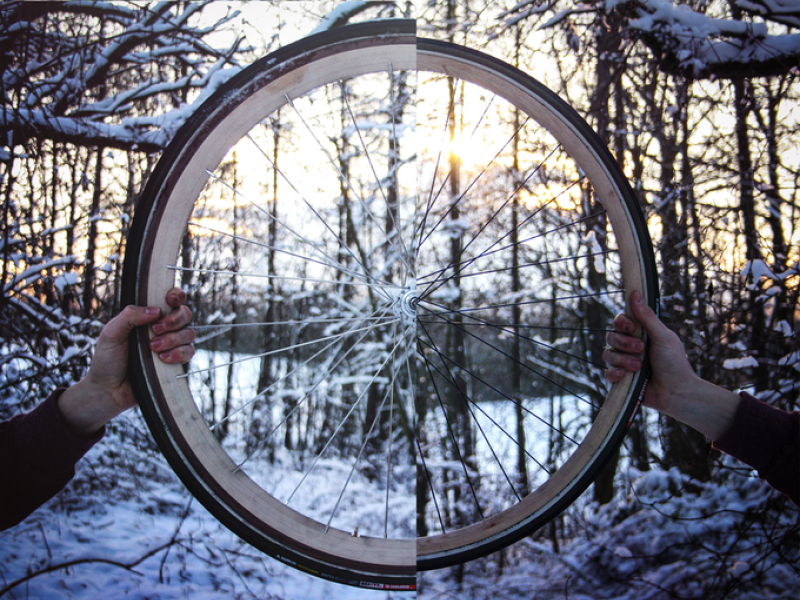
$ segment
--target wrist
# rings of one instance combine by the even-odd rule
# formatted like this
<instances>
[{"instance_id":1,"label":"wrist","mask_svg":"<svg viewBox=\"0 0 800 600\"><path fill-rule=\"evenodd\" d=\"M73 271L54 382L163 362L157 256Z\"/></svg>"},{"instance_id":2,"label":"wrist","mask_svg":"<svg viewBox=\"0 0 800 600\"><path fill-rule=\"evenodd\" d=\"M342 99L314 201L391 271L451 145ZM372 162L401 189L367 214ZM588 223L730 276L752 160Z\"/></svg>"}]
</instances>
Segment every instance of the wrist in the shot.
<instances>
[{"instance_id":1,"label":"wrist","mask_svg":"<svg viewBox=\"0 0 800 600\"><path fill-rule=\"evenodd\" d=\"M681 384L680 391L675 396L670 410L667 414L698 431L713 441L720 439L729 429L733 423L740 400L739 395L700 378L696 375Z\"/></svg>"},{"instance_id":2,"label":"wrist","mask_svg":"<svg viewBox=\"0 0 800 600\"><path fill-rule=\"evenodd\" d=\"M113 418L120 412L113 409L113 404L104 392L97 389L84 378L63 392L56 402L56 406L69 432L76 437L85 439L93 437Z\"/></svg>"}]
</instances>

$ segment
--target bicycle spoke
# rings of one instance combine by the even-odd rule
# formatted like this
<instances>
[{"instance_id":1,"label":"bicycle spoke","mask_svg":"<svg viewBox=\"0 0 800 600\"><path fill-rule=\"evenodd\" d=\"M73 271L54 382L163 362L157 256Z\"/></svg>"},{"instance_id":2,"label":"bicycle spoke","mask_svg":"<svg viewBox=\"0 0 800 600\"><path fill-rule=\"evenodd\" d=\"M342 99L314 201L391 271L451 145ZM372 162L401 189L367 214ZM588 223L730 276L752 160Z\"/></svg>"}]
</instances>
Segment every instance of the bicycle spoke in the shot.
<instances>
[{"instance_id":1,"label":"bicycle spoke","mask_svg":"<svg viewBox=\"0 0 800 600\"><path fill-rule=\"evenodd\" d=\"M437 176L444 146L444 137L448 130L448 121L446 117L442 133L442 139L438 146L439 150L437 156L427 202L425 211L423 211L423 218L418 229L415 229L413 238L419 236L419 241L416 245L415 258L418 257L420 249L423 243L427 238L423 239L422 233L424 232L427 219L436 201L441 195L443 189L453 172L454 166L451 166L446 177L442 178L442 183L438 190L434 193ZM480 126L484 121L496 99L496 95L492 95L491 99L487 102L481 115L472 129L470 136L470 143L472 142ZM449 207L448 213L453 208ZM447 213L442 216L443 220ZM432 230L436 228L435 225Z\"/></svg>"},{"instance_id":2,"label":"bicycle spoke","mask_svg":"<svg viewBox=\"0 0 800 600\"><path fill-rule=\"evenodd\" d=\"M441 270L442 274L460 263L461 258L466 251L472 244L489 226L499 214L503 211L519 192L534 175L538 173L548 158L556 152L555 148L548 157L547 157L534 169L530 173L492 214L490 217L461 249L455 260ZM515 229L511 229L507 233L494 243L486 250L491 250L492 247L513 233ZM436 280L427 285L423 295L431 292ZM431 231L431 235L437 227L443 221L445 214ZM548 202L548 204L557 201L558 195ZM486 256L485 252L478 256ZM520 223L516 229L522 226ZM478 177L484 173L482 172Z\"/></svg>"},{"instance_id":3,"label":"bicycle spoke","mask_svg":"<svg viewBox=\"0 0 800 600\"><path fill-rule=\"evenodd\" d=\"M541 232L512 244L499 247L495 247L512 234L515 230L518 231L527 223L534 218L551 203L557 201L558 197L556 196L547 203L525 219L515 228L510 230L496 240L489 246L478 254L462 262L460 261L463 250L459 257L459 261L450 264L445 267L424 275L420 275L419 278L424 280L433 277L437 278L444 274L448 269L456 269L460 270L472 264L480 259L512 248L515 246L523 247L530 242L553 235L563 230L584 223L595 216L594 215L574 220L564 224L556 228ZM476 239L480 231L471 239ZM482 226L481 231L486 228Z\"/></svg>"},{"instance_id":4,"label":"bicycle spoke","mask_svg":"<svg viewBox=\"0 0 800 600\"><path fill-rule=\"evenodd\" d=\"M439 226L444 220L453 210L467 195L487 171L490 165L494 163L513 139L512 135L496 153L493 159L485 166L481 169L477 176L472 179L466 188L448 207L440 219L431 227L431 231L424 237L420 243L420 247ZM520 131L524 125L524 122L520 127Z\"/></svg>"},{"instance_id":5,"label":"bicycle spoke","mask_svg":"<svg viewBox=\"0 0 800 600\"><path fill-rule=\"evenodd\" d=\"M386 467L387 471L386 480L386 489L384 515L384 537L388 538L389 507L392 476L392 457L394 429L394 406L395 400L394 396L395 388L395 381L389 381L389 388L391 396L389 407L390 412L389 417L389 431L387 441L387 452ZM397 323L393 323L392 339L397 339ZM391 372L397 372L396 363L395 365L396 357L393 353Z\"/></svg>"},{"instance_id":6,"label":"bicycle spoke","mask_svg":"<svg viewBox=\"0 0 800 600\"><path fill-rule=\"evenodd\" d=\"M328 161L335 170L345 185L356 197L359 203L373 222L377 222L374 216L366 205L363 198L353 187L348 177L342 171L326 147L322 144L317 135L298 109L293 101L287 96L286 98L287 102L295 112L300 120L314 140L319 148L325 155ZM329 228L332 234L344 245L338 235ZM391 244L389 238L384 235L384 240L387 244ZM365 264L360 264L365 271L368 272ZM360 132L356 123L356 130ZM365 147L367 154L369 161L369 154Z\"/></svg>"},{"instance_id":7,"label":"bicycle spoke","mask_svg":"<svg viewBox=\"0 0 800 600\"><path fill-rule=\"evenodd\" d=\"M556 332L562 331L574 333L595 333L607 334L616 330L609 328L601 328L595 329L587 327L579 327L557 326L530 324L522 323L513 325L515 329L534 330ZM475 323L462 323L462 327L491 327L498 330L505 330L511 326L506 322L493 322L480 319L475 319ZM418 317L420 322L427 324L432 324L440 321L427 320L425 317ZM456 312L451 310L447 309L443 312L444 314ZM466 316L467 312L462 309L458 312ZM438 311L433 311L428 309L430 313L436 315ZM549 301L539 301L538 303L551 302Z\"/></svg>"},{"instance_id":8,"label":"bicycle spoke","mask_svg":"<svg viewBox=\"0 0 800 600\"><path fill-rule=\"evenodd\" d=\"M409 254L400 234L401 229L389 205L389 200L378 175L371 155L346 95L343 91L342 95L347 111L357 135L362 149L367 160L374 179L383 200L387 207L387 216L392 225L392 229L395 233L400 245L400 250L399 254L409 272L413 274L413 266L408 259ZM378 219L373 214L359 194L357 196L362 207L374 223L378 223ZM393 83L394 75L391 70L389 76L392 99L392 106L394 106L394 87ZM392 137L396 139L395 119L392 111ZM386 236L386 242L388 246L392 246L392 237ZM353 191L349 181L345 178L348 188ZM340 81L340 85L344 90L344 83Z\"/></svg>"},{"instance_id":9,"label":"bicycle spoke","mask_svg":"<svg viewBox=\"0 0 800 600\"><path fill-rule=\"evenodd\" d=\"M364 328L349 330L343 333L319 338L305 342L295 344L278 349L252 355L245 358L230 361L210 368L193 370L187 372L177 376L177 378L186 378L190 376L234 365L243 363L248 361L286 352L332 340L335 340L347 337L355 333L366 331L372 331L374 327L370 326Z\"/></svg>"},{"instance_id":10,"label":"bicycle spoke","mask_svg":"<svg viewBox=\"0 0 800 600\"><path fill-rule=\"evenodd\" d=\"M274 169L280 174L283 179L298 196L303 203L314 215L324 228L328 230L333 237L350 256L363 270L367 279L372 278L368 270L361 260L331 227L328 222L310 202L306 198L286 175L284 172L276 167L268 155L252 137L248 135L248 137L253 143L270 165Z\"/></svg>"},{"instance_id":11,"label":"bicycle spoke","mask_svg":"<svg viewBox=\"0 0 800 600\"><path fill-rule=\"evenodd\" d=\"M380 372L385 366L391 356L391 352L374 374L368 384L364 386L364 389L339 423L321 450L314 459L311 465L286 501L287 505L314 469L320 460L350 417L358 407L369 388L369 386L375 382Z\"/></svg>"},{"instance_id":12,"label":"bicycle spoke","mask_svg":"<svg viewBox=\"0 0 800 600\"><path fill-rule=\"evenodd\" d=\"M270 387L260 391L256 397L250 401L250 405L259 397L264 395L281 382L289 379L292 375L310 364L321 355L327 352L333 346L342 341L342 338L333 341L328 345L319 350L318 352L299 364L291 371L287 373ZM289 414L285 415L283 420L277 425L273 429L266 437L264 442L261 447L262 450L266 441L290 419L301 408L303 404L326 378L327 373L321 373L310 388ZM368 336L372 329L366 329L356 342L348 350L339 355L340 348L336 349L333 353L337 357L330 367L331 370L335 369L351 354L357 349L358 345ZM237 469L240 469L244 463L251 459L260 449L258 449L248 455L237 465ZM215 427L220 423L216 423Z\"/></svg>"},{"instance_id":13,"label":"bicycle spoke","mask_svg":"<svg viewBox=\"0 0 800 600\"><path fill-rule=\"evenodd\" d=\"M321 255L324 261L317 263L343 273L366 280L370 279L366 273L344 268L337 260L326 253L316 244L282 221L277 219L271 214L257 204L248 200L241 192L232 187L229 183L222 180L209 171L206 171L207 175L211 176L238 196L243 198L247 201L255 208L272 220L293 236L306 247L315 251ZM302 201L310 208L319 219L322 219L318 212L310 206L310 204L301 194L299 190L284 176L286 180L295 192L300 196ZM280 252L313 262L313 260L300 255L290 253L281 248ZM272 165L271 160L253 139L253 142ZM337 235L336 240L343 244ZM354 257L348 247L348 252ZM379 282L378 283L385 284L385 282Z\"/></svg>"},{"instance_id":14,"label":"bicycle spoke","mask_svg":"<svg viewBox=\"0 0 800 600\"><path fill-rule=\"evenodd\" d=\"M469 331L458 323L445 319L448 324L465 333L471 337L477 340L480 344L485 345L494 350L507 359L529 371L533 374L573 396L582 402L596 409L600 408L591 401L558 383L553 379L534 369L529 365L524 362L514 359L510 354L499 348L495 345ZM571 354L557 349L556 351L578 361L600 369L604 368L605 365L594 364L587 358ZM462 365L458 368L465 368ZM548 362L548 367L552 366Z\"/></svg>"},{"instance_id":15,"label":"bicycle spoke","mask_svg":"<svg viewBox=\"0 0 800 600\"><path fill-rule=\"evenodd\" d=\"M535 346L549 350L575 360L597 368L605 368L604 364L597 364L588 359L586 356L574 354L560 349L550 344L516 333L512 327L506 325L504 326L495 326L494 329L501 333L506 333L523 341L529 342ZM431 314L441 318L441 321L467 332L463 323L456 323L444 317L447 314L456 314L460 316L464 316L474 321L476 325L488 326L488 323L477 317L473 316L463 309L456 311L449 311L443 306L426 301L426 303L446 310L438 312L431 311ZM486 343L483 339L471 332L467 333L479 341ZM524 366L524 363L514 360L515 363ZM494 349L498 349L493 346L489 345Z\"/></svg>"},{"instance_id":16,"label":"bicycle spoke","mask_svg":"<svg viewBox=\"0 0 800 600\"><path fill-rule=\"evenodd\" d=\"M456 311L447 310L447 312L457 312L460 314L466 314L480 311L493 310L510 307L543 304L568 300L580 300L624 294L626 290L608 290L604 291L582 294L576 294L565 296L558 296L554 298L545 299L523 300L513 302L488 304L472 308L460 308ZM425 302L438 307L440 306L427 299L421 298L419 302ZM579 329L582 331L607 331L609 330L591 329ZM433 314L438 314L434 311L429 311Z\"/></svg>"},{"instance_id":17,"label":"bicycle spoke","mask_svg":"<svg viewBox=\"0 0 800 600\"><path fill-rule=\"evenodd\" d=\"M419 431L419 427L415 427L415 431L417 434L415 437L417 455L420 459L421 464L427 483L427 490L431 491L431 496L438 519L440 525L441 531L445 532L447 529L445 526L442 514L432 481L430 471L427 466L425 455L421 446ZM417 489L417 494L424 493L423 491Z\"/></svg>"},{"instance_id":18,"label":"bicycle spoke","mask_svg":"<svg viewBox=\"0 0 800 600\"><path fill-rule=\"evenodd\" d=\"M448 357L446 360L452 363L454 368L461 369L469 373L470 377L498 394L501 398L521 407L526 412L539 421L549 429L575 444L579 444L565 432L558 429L553 425L526 408L515 399L502 392L496 387L480 376L463 365L458 364ZM520 362L520 366L526 367L539 377L561 389L582 402L586 403L594 408L598 408L594 404L570 390L562 386L550 378L534 370ZM434 346L432 348L437 355L444 359L447 356L443 354ZM506 355L510 359L512 358Z\"/></svg>"},{"instance_id":19,"label":"bicycle spoke","mask_svg":"<svg viewBox=\"0 0 800 600\"><path fill-rule=\"evenodd\" d=\"M459 390L464 405L469 412L472 421L475 423L492 455L494 461L498 466L502 474L506 480L512 492L518 501L522 499L521 498L514 486L506 470L498 456L491 441L476 417L470 404L474 404L484 415L488 416L468 395ZM437 365L432 365L433 369L457 388L457 383L450 372L444 373ZM455 364L452 360L441 353L437 347L428 345L442 361L443 366L448 362ZM519 445L517 441L511 436L495 421L489 417L490 421L497 426L500 431L506 435L515 443ZM442 406L443 411L447 409Z\"/></svg>"},{"instance_id":20,"label":"bicycle spoke","mask_svg":"<svg viewBox=\"0 0 800 600\"><path fill-rule=\"evenodd\" d=\"M284 321L262 322L234 323L210 325L211 324L201 325L198 324L191 327L196 331L201 331L247 327L261 327L282 326L295 325L300 326L314 324L322 324L345 323L351 321L359 321L363 322L376 321L380 322L384 324L389 320L393 322L397 321L396 317L370 317L356 316L346 317L345 316L332 318L311 318L300 320L290 320Z\"/></svg>"},{"instance_id":21,"label":"bicycle spoke","mask_svg":"<svg viewBox=\"0 0 800 600\"><path fill-rule=\"evenodd\" d=\"M255 272L239 271L224 269L207 269L182 267L175 265L168 265L169 270L181 272L190 272L194 273L223 275L231 277L238 277L264 279L283 281L294 281L318 284L329 284L338 286L357 287L364 287L376 289L384 293L388 286L382 284L374 283L369 283L365 281L349 281L321 279L310 277L277 275L273 274ZM387 294L386 299L392 299ZM401 289L399 285L394 287Z\"/></svg>"},{"instance_id":22,"label":"bicycle spoke","mask_svg":"<svg viewBox=\"0 0 800 600\"><path fill-rule=\"evenodd\" d=\"M373 434L380 417L380 413L385 405L390 395L391 386L389 386L378 408L377 413L371 424L370 428L365 435L357 456L339 495L335 505L327 522L325 527L329 528L344 495L348 485L352 478L353 474L359 465L364 452ZM392 351L391 355L395 354Z\"/></svg>"},{"instance_id":23,"label":"bicycle spoke","mask_svg":"<svg viewBox=\"0 0 800 600\"><path fill-rule=\"evenodd\" d=\"M515 267L500 267L478 271L463 273L459 273L458 278L467 278L490 274L509 272L513 269L523 269L540 267L569 261L570 262L579 259L592 259L599 256L606 256L613 251L602 251L583 255L557 258L545 261L529 262L523 265ZM432 292L429 285L421 296L426 296Z\"/></svg>"},{"instance_id":24,"label":"bicycle spoke","mask_svg":"<svg viewBox=\"0 0 800 600\"><path fill-rule=\"evenodd\" d=\"M301 254L287 250L286 248L273 246L253 239L235 235L225 232L194 222L190 222L190 226L201 228L211 232L230 239L244 242L264 249L273 252L296 258L302 261L330 268L344 275L349 275L360 279L367 280L366 276L360 272L345 268L340 264L333 261L335 260L323 253L322 254L328 261L317 259ZM298 234L298 239L305 243L309 247L322 253L318 247ZM371 285L388 285L385 282Z\"/></svg>"},{"instance_id":25,"label":"bicycle spoke","mask_svg":"<svg viewBox=\"0 0 800 600\"><path fill-rule=\"evenodd\" d=\"M472 479L469 473L469 468L461 452L459 443L443 401L441 394L433 376L432 368L430 362L423 352L422 358L434 389L435 396L447 425L447 432L453 443L453 450L457 457L462 469L476 507L483 519L483 511L479 502ZM430 334L423 328L423 329L430 340ZM438 354L435 344L431 345ZM460 389L458 393L463 393Z\"/></svg>"}]
</instances>

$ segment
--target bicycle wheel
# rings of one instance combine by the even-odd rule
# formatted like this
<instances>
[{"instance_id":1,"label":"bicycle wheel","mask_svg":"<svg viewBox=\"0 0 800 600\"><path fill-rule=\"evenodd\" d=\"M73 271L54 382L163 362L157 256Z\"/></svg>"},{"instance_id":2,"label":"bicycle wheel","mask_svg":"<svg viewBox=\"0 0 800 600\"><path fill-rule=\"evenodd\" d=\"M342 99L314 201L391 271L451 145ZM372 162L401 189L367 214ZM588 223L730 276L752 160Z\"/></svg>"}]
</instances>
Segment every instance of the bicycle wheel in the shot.
<instances>
[{"instance_id":1,"label":"bicycle wheel","mask_svg":"<svg viewBox=\"0 0 800 600\"><path fill-rule=\"evenodd\" d=\"M137 210L125 262L125 302L158 305L176 282L189 290L198 333L197 354L189 369L161 364L147 349L148 335L139 334L133 354L137 394L150 429L177 474L212 513L245 541L297 568L343 583L387 589L414 589L416 570L450 565L496 550L547 522L581 493L620 441L634 411L643 379L639 373L606 390L601 376L605 330L628 290L641 289L652 306L655 298L654 266L644 221L620 171L591 130L554 95L518 70L475 51L415 37L415 21L379 21L330 31L286 47L255 63L221 88L182 128L154 171Z\"/></svg>"}]
</instances>

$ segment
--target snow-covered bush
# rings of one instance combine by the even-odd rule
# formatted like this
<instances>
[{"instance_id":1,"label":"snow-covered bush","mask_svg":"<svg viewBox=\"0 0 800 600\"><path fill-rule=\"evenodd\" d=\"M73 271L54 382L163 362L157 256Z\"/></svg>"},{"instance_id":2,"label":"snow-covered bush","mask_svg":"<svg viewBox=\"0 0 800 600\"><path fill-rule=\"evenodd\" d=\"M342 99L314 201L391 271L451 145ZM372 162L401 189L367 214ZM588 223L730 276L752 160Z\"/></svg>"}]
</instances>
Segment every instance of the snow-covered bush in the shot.
<instances>
[{"instance_id":1,"label":"snow-covered bush","mask_svg":"<svg viewBox=\"0 0 800 600\"><path fill-rule=\"evenodd\" d=\"M697 482L676 470L629 471L631 482L629 493L604 506L591 505L582 512L582 532L562 542L558 551L541 537L523 540L508 554L504 565L497 557L467 565L460 585L451 574L430 574L423 578L423 598L494 598L501 587L505 599L550 598L636 600L665 600L675 598L705 600L771 598L788 600L800 594L800 509L748 471L735 465L735 460L724 458L725 465L711 482Z\"/></svg>"}]
</instances>

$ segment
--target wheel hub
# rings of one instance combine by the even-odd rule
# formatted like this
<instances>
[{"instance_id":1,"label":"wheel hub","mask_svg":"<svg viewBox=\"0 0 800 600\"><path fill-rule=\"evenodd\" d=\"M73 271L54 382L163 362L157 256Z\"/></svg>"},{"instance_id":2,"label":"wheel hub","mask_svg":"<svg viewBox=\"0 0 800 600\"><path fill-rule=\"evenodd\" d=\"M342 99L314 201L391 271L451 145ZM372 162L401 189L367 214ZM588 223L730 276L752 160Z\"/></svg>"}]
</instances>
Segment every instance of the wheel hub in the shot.
<instances>
[{"instance_id":1,"label":"wheel hub","mask_svg":"<svg viewBox=\"0 0 800 600\"><path fill-rule=\"evenodd\" d=\"M416 309L419 299L416 292L416 285L415 283L402 289L393 302L392 311L401 321L404 326L413 326L416 322Z\"/></svg>"}]
</instances>

